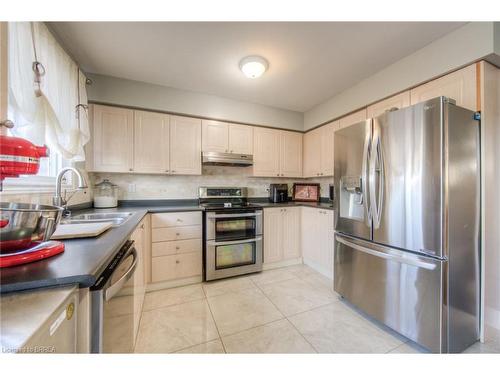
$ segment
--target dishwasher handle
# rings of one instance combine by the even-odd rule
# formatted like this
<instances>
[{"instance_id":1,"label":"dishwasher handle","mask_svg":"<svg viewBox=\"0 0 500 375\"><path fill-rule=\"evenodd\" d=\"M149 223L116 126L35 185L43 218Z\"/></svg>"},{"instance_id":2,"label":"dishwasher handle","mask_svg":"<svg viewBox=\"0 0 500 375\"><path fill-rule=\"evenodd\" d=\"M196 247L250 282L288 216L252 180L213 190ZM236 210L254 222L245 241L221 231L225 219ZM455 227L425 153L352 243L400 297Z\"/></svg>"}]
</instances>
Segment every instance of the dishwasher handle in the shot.
<instances>
[{"instance_id":1,"label":"dishwasher handle","mask_svg":"<svg viewBox=\"0 0 500 375\"><path fill-rule=\"evenodd\" d=\"M105 301L109 301L119 292L132 276L137 266L138 260L138 256L137 251L134 246L131 249L131 254L133 258L132 264L129 268L116 282L112 284L104 290L104 297ZM127 255L124 259L128 259Z\"/></svg>"}]
</instances>

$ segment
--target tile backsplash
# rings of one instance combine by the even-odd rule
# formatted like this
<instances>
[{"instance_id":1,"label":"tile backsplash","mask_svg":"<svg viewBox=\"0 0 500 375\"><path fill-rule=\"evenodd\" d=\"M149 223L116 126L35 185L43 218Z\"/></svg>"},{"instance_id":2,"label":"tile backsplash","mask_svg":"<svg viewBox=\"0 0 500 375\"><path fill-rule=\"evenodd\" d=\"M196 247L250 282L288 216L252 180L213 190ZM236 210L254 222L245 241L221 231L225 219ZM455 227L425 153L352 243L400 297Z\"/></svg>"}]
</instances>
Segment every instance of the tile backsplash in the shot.
<instances>
[{"instance_id":1,"label":"tile backsplash","mask_svg":"<svg viewBox=\"0 0 500 375\"><path fill-rule=\"evenodd\" d=\"M321 183L321 197L328 197L328 185L333 182L333 178L327 177L314 179L272 178L252 177L252 167L237 167L203 166L202 176L177 176L107 173L90 173L92 186L106 178L120 187L119 199L124 200L147 199L194 199L198 197L198 186L243 186L248 188L249 197L264 197L268 195L268 188L270 183L288 183L290 192L294 182L306 181Z\"/></svg>"}]
</instances>

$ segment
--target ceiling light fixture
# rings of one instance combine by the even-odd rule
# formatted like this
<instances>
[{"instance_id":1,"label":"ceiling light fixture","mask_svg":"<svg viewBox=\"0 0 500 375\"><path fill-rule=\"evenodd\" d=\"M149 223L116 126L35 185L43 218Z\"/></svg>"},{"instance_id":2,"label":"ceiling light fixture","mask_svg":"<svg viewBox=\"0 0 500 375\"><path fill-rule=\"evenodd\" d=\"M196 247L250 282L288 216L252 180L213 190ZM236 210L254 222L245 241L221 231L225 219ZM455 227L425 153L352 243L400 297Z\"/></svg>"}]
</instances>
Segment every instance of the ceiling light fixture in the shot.
<instances>
[{"instance_id":1,"label":"ceiling light fixture","mask_svg":"<svg viewBox=\"0 0 500 375\"><path fill-rule=\"evenodd\" d=\"M260 56L247 56L240 61L240 68L243 73L249 78L254 79L259 77L268 69L268 64L267 60Z\"/></svg>"}]
</instances>

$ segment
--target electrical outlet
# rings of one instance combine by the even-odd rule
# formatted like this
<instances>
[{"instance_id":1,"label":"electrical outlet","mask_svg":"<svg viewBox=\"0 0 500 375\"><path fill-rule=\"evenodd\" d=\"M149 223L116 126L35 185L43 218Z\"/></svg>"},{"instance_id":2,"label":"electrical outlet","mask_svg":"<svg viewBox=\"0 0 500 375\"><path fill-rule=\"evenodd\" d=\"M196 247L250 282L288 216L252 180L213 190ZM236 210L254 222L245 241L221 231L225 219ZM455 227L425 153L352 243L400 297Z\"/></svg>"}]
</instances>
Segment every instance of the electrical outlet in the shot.
<instances>
[{"instance_id":1,"label":"electrical outlet","mask_svg":"<svg viewBox=\"0 0 500 375\"><path fill-rule=\"evenodd\" d=\"M128 186L128 192L131 193L135 193L136 191L136 184L132 183L129 183Z\"/></svg>"}]
</instances>

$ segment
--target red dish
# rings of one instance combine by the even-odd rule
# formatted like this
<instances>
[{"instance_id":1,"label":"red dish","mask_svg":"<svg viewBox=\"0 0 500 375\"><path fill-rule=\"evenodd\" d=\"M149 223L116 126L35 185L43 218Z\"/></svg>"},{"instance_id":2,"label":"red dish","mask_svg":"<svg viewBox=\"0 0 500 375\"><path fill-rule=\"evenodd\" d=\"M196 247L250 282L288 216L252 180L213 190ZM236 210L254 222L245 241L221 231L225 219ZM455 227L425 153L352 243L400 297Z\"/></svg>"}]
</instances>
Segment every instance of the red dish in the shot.
<instances>
[{"instance_id":1,"label":"red dish","mask_svg":"<svg viewBox=\"0 0 500 375\"><path fill-rule=\"evenodd\" d=\"M10 267L32 262L33 262L54 256L63 252L64 250L64 244L59 241L49 241L45 242L40 242L35 246L29 249L8 255L4 255L0 257L0 268Z\"/></svg>"}]
</instances>

